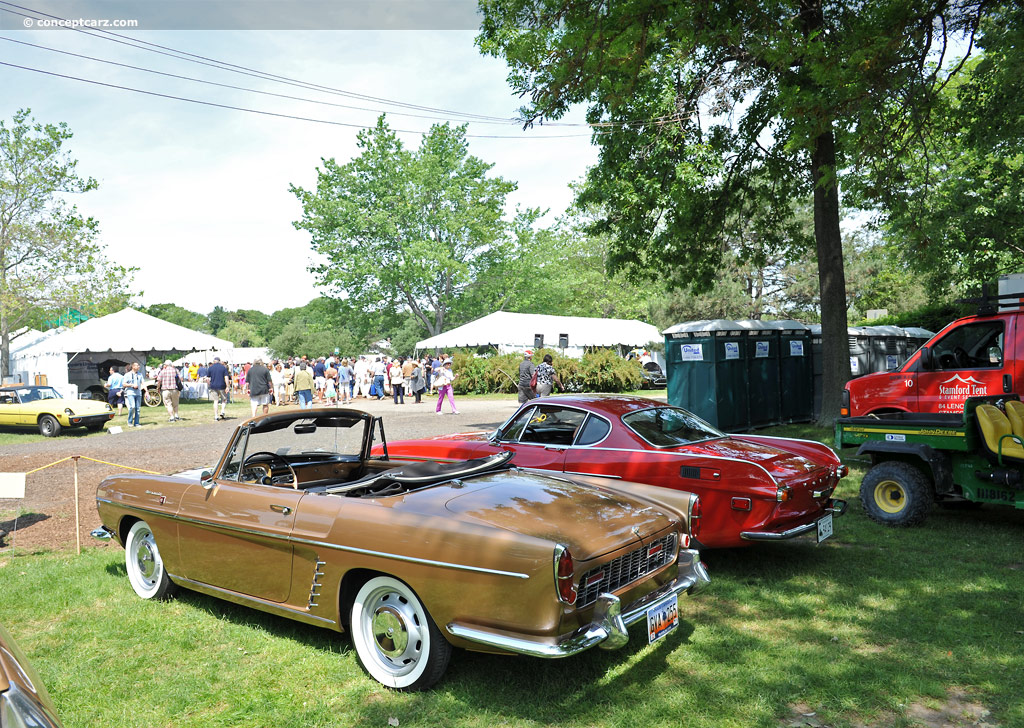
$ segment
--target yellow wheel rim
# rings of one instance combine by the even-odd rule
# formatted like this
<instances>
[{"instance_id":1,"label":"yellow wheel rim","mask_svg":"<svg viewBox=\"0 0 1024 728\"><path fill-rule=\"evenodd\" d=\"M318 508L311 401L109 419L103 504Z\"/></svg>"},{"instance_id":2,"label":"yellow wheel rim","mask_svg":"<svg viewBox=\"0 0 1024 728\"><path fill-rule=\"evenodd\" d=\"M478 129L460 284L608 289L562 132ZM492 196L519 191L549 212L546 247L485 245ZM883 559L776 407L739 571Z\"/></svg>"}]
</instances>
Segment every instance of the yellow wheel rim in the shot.
<instances>
[{"instance_id":1,"label":"yellow wheel rim","mask_svg":"<svg viewBox=\"0 0 1024 728\"><path fill-rule=\"evenodd\" d=\"M874 491L874 499L876 504L879 508L887 513L894 514L898 513L906 507L906 492L902 485L895 481L889 480L885 480L877 484Z\"/></svg>"}]
</instances>

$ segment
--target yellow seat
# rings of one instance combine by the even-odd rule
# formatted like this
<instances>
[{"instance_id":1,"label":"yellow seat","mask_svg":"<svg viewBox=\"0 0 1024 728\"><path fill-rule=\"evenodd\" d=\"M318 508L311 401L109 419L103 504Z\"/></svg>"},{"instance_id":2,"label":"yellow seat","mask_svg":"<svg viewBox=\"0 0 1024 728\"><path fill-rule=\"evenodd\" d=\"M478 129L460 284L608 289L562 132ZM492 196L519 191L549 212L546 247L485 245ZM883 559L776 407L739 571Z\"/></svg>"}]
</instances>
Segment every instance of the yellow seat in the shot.
<instances>
[{"instance_id":1,"label":"yellow seat","mask_svg":"<svg viewBox=\"0 0 1024 728\"><path fill-rule=\"evenodd\" d=\"M1009 400L1005 402L1006 414L1009 420L1013 434L1020 438L1024 439L1024 402L1016 400Z\"/></svg>"},{"instance_id":2,"label":"yellow seat","mask_svg":"<svg viewBox=\"0 0 1024 728\"><path fill-rule=\"evenodd\" d=\"M984 404L978 406L975 411L984 444L993 456L1024 461L1024 446L1017 440L1013 439L1014 435L1010 422L1006 415L993 405Z\"/></svg>"}]
</instances>

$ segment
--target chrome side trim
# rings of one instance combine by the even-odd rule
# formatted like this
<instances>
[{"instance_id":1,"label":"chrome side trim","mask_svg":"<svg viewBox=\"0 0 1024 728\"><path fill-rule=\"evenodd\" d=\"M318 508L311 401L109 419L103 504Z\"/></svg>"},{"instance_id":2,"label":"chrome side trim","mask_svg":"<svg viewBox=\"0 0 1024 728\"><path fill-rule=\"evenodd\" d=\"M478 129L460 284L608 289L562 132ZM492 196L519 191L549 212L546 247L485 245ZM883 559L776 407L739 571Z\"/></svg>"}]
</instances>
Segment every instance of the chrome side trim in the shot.
<instances>
[{"instance_id":1,"label":"chrome side trim","mask_svg":"<svg viewBox=\"0 0 1024 728\"><path fill-rule=\"evenodd\" d=\"M841 460L835 451L829 446L817 441L807 439L762 435L751 435L753 437L772 440L789 441L794 441L817 445L826 448L839 461ZM742 439L745 437L741 435L735 437L738 439Z\"/></svg>"},{"instance_id":2,"label":"chrome side trim","mask_svg":"<svg viewBox=\"0 0 1024 728\"><path fill-rule=\"evenodd\" d=\"M439 561L399 555L318 541L300 538L289 538L293 543L297 543L346 552L354 553L407 562L471 572L525 579L530 578L528 574L517 572L513 572Z\"/></svg>"},{"instance_id":3,"label":"chrome side trim","mask_svg":"<svg viewBox=\"0 0 1024 728\"><path fill-rule=\"evenodd\" d=\"M630 448L594 447L588 446L579 448L571 447L568 449L596 450L613 452L644 453L656 452L663 455L682 457L698 458L740 463L754 467L761 470L769 479L771 483L777 485L777 481L766 468L756 462L723 456L700 454L672 452L664 450L651 450Z\"/></svg>"},{"instance_id":4,"label":"chrome side trim","mask_svg":"<svg viewBox=\"0 0 1024 728\"><path fill-rule=\"evenodd\" d=\"M168 573L169 577L176 583L202 593L210 594L237 603L245 605L255 605L262 610L295 616L312 623L335 626L336 622L330 619L311 614L307 611L265 600L189 579Z\"/></svg>"},{"instance_id":5,"label":"chrome side trim","mask_svg":"<svg viewBox=\"0 0 1024 728\"><path fill-rule=\"evenodd\" d=\"M492 629L453 623L446 625L447 631L454 636L494 648L514 653L549 659L568 657L595 646L611 649L622 647L628 640L627 627L645 617L647 608L662 599L685 592L692 595L701 592L710 580L696 550L682 550L679 557L680 569L686 567L686 573L680 575L673 581L637 600L624 609L619 598L611 593L602 594L597 600L591 623L559 642L542 641Z\"/></svg>"},{"instance_id":6,"label":"chrome side trim","mask_svg":"<svg viewBox=\"0 0 1024 728\"><path fill-rule=\"evenodd\" d=\"M622 479L622 476L598 473L591 473L576 471L571 471L565 470L563 474L572 475L578 475L592 477L600 477L612 479Z\"/></svg>"},{"instance_id":7,"label":"chrome side trim","mask_svg":"<svg viewBox=\"0 0 1024 728\"><path fill-rule=\"evenodd\" d=\"M130 511L137 511L155 514L173 520L197 525L294 543L314 546L322 548L426 565L485 574L525 579L530 578L528 574L432 560L400 555L290 536L276 534L235 526L196 519L138 506L115 503L107 499L97 499L98 501L112 504Z\"/></svg>"}]
</instances>

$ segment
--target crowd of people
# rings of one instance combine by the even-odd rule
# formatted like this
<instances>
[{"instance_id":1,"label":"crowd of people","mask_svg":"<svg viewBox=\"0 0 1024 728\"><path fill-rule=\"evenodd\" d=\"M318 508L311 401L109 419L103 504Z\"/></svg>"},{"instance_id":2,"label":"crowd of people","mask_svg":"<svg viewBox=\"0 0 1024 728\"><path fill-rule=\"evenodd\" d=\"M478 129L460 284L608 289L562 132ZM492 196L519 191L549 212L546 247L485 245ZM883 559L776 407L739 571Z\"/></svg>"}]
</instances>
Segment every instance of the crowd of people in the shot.
<instances>
[{"instance_id":1,"label":"crowd of people","mask_svg":"<svg viewBox=\"0 0 1024 728\"><path fill-rule=\"evenodd\" d=\"M405 405L407 395L414 404L422 404L422 396L437 394L435 412L442 416L445 399L451 414L458 414L453 391L454 372L452 358L445 353L420 358L380 355L301 357L278 358L235 364L223 362L216 356L211 364L186 362L177 367L169 360L147 372L155 382L170 423L181 420L179 407L183 392L194 398L210 398L215 420L226 419L226 408L234 396L248 396L252 415L269 412L269 408L297 405L301 408L345 405L360 398L380 400L390 397L395 405ZM110 404L120 415L124 406L128 408L128 426L137 428L145 385L138 362L119 370L111 366L108 382ZM519 369L519 402L549 394L555 385L563 387L548 354L538 366L533 364L533 352L527 349Z\"/></svg>"}]
</instances>

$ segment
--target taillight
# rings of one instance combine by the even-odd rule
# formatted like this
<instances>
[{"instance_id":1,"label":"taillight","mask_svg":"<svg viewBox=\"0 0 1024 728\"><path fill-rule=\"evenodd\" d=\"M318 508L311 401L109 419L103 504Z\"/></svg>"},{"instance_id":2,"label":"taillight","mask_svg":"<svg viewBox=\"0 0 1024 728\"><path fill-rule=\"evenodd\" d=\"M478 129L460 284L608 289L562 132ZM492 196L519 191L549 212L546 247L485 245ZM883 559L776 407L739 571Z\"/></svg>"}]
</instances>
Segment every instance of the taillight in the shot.
<instances>
[{"instance_id":1,"label":"taillight","mask_svg":"<svg viewBox=\"0 0 1024 728\"><path fill-rule=\"evenodd\" d=\"M752 502L751 498L743 497L731 497L731 508L735 510L744 511L752 511Z\"/></svg>"},{"instance_id":2,"label":"taillight","mask_svg":"<svg viewBox=\"0 0 1024 728\"><path fill-rule=\"evenodd\" d=\"M839 466L837 471L837 475L839 479L846 477L849 473L849 467L844 464Z\"/></svg>"},{"instance_id":3,"label":"taillight","mask_svg":"<svg viewBox=\"0 0 1024 728\"><path fill-rule=\"evenodd\" d=\"M564 603L571 606L577 601L577 591L574 581L574 565L572 556L569 550L561 545L556 545L554 553L554 567L556 586L559 599Z\"/></svg>"},{"instance_id":4,"label":"taillight","mask_svg":"<svg viewBox=\"0 0 1024 728\"><path fill-rule=\"evenodd\" d=\"M701 526L702 516L702 509L699 497L694 496L690 506L689 515L689 533L692 538L698 539Z\"/></svg>"},{"instance_id":5,"label":"taillight","mask_svg":"<svg viewBox=\"0 0 1024 728\"><path fill-rule=\"evenodd\" d=\"M776 498L777 502L786 502L790 500L792 496L792 492L790 486L779 486L777 489Z\"/></svg>"},{"instance_id":6,"label":"taillight","mask_svg":"<svg viewBox=\"0 0 1024 728\"><path fill-rule=\"evenodd\" d=\"M850 416L850 393L849 389L845 388L842 393L841 407L840 412L841 416Z\"/></svg>"}]
</instances>

